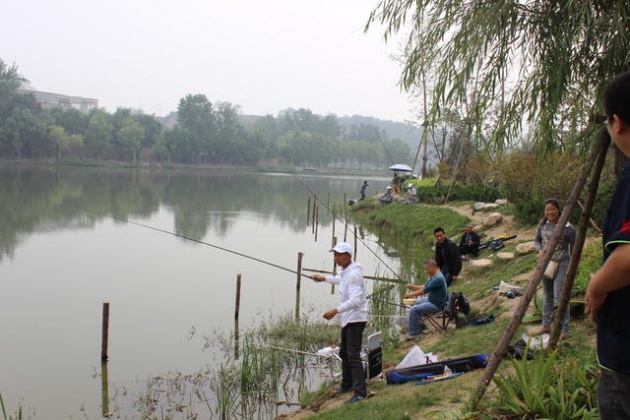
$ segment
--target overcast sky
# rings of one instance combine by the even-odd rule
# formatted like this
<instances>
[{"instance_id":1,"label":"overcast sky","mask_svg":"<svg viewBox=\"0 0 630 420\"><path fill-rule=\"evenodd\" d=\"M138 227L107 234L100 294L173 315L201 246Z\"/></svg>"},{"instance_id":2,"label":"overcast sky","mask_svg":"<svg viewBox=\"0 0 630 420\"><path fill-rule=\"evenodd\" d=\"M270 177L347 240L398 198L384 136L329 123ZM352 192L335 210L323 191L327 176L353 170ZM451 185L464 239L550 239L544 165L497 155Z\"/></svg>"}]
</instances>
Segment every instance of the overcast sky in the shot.
<instances>
[{"instance_id":1,"label":"overcast sky","mask_svg":"<svg viewBox=\"0 0 630 420\"><path fill-rule=\"evenodd\" d=\"M382 40L382 28L376 27L365 34L362 29L377 0L108 0L3 0L0 30L0 57L6 64L16 64L20 73L38 90L99 99L99 105L111 113L118 107L138 108L149 114L163 116L176 109L179 100L187 94L203 93L211 102L226 101L239 106L244 114L273 115L286 108L308 108L318 114L361 115L398 121L413 120L415 105L397 86L401 66L390 57L400 49L396 44L386 45Z\"/></svg>"}]
</instances>

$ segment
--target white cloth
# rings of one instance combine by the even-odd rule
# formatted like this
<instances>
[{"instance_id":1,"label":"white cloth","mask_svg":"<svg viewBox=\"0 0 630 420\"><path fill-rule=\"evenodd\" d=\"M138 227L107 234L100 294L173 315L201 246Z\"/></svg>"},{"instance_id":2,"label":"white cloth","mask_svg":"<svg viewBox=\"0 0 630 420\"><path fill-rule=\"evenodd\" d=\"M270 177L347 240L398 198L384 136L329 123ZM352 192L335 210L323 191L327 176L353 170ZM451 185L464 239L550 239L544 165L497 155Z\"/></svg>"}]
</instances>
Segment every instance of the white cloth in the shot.
<instances>
[{"instance_id":1,"label":"white cloth","mask_svg":"<svg viewBox=\"0 0 630 420\"><path fill-rule=\"evenodd\" d=\"M404 368L422 365L430 363L434 363L438 361L438 357L432 354L434 353L425 353L416 345L414 345L400 363L396 367L396 369L402 369Z\"/></svg>"},{"instance_id":2,"label":"white cloth","mask_svg":"<svg viewBox=\"0 0 630 420\"><path fill-rule=\"evenodd\" d=\"M353 262L334 276L326 276L325 280L330 283L339 285L339 306L336 308L340 316L342 328L348 323L361 322L367 322L367 308L366 287L363 275L363 269L361 265Z\"/></svg>"}]
</instances>

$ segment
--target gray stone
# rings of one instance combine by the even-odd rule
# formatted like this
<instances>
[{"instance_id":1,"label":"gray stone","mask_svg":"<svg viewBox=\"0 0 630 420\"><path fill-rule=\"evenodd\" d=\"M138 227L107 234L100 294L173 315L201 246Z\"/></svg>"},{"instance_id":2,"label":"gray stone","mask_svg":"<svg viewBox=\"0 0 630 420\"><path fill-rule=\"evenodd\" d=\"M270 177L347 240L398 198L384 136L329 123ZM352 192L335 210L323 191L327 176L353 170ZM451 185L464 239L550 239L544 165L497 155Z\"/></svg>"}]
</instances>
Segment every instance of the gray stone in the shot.
<instances>
[{"instance_id":1,"label":"gray stone","mask_svg":"<svg viewBox=\"0 0 630 420\"><path fill-rule=\"evenodd\" d=\"M516 252L520 255L525 255L536 252L536 247L535 249L534 241L529 241L517 245L516 248Z\"/></svg>"}]
</instances>

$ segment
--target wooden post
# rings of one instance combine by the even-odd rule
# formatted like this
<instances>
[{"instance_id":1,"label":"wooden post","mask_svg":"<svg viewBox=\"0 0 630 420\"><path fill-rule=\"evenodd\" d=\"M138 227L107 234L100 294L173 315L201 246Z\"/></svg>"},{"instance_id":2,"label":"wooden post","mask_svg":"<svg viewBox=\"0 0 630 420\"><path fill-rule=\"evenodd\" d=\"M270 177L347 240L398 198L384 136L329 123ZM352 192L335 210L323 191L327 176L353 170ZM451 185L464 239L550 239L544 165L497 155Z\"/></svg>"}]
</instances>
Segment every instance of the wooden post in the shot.
<instances>
[{"instance_id":1,"label":"wooden post","mask_svg":"<svg viewBox=\"0 0 630 420\"><path fill-rule=\"evenodd\" d=\"M317 200L317 196L315 195L313 195L313 199L311 216L312 232L314 235L315 231L315 217Z\"/></svg>"},{"instance_id":2,"label":"wooden post","mask_svg":"<svg viewBox=\"0 0 630 420\"><path fill-rule=\"evenodd\" d=\"M347 236L348 226L348 222L347 215L345 215L344 232L344 242L347 242Z\"/></svg>"},{"instance_id":3,"label":"wooden post","mask_svg":"<svg viewBox=\"0 0 630 420\"><path fill-rule=\"evenodd\" d=\"M310 218L311 202L311 198L309 195L307 203L307 222L306 226L308 227L310 223Z\"/></svg>"},{"instance_id":4,"label":"wooden post","mask_svg":"<svg viewBox=\"0 0 630 420\"><path fill-rule=\"evenodd\" d=\"M108 384L108 365L106 361L101 362L101 375L102 411L102 417L110 417L111 413L109 411L109 407Z\"/></svg>"},{"instance_id":5,"label":"wooden post","mask_svg":"<svg viewBox=\"0 0 630 420\"><path fill-rule=\"evenodd\" d=\"M317 242L318 233L319 221L319 206L316 207L315 218L315 242Z\"/></svg>"},{"instance_id":6,"label":"wooden post","mask_svg":"<svg viewBox=\"0 0 630 420\"><path fill-rule=\"evenodd\" d=\"M104 302L102 310L102 335L101 358L101 362L108 362L108 339L109 317L109 302Z\"/></svg>"},{"instance_id":7,"label":"wooden post","mask_svg":"<svg viewBox=\"0 0 630 420\"><path fill-rule=\"evenodd\" d=\"M332 274L335 275L336 271L336 264L333 255L333 263ZM337 239L338 238L334 237L332 239L332 248L334 248L337 243ZM333 284L331 284L331 294L334 294L335 292L335 285Z\"/></svg>"},{"instance_id":8,"label":"wooden post","mask_svg":"<svg viewBox=\"0 0 630 420\"><path fill-rule=\"evenodd\" d=\"M235 304L234 327L234 351L235 359L238 360L239 358L239 338L240 340L239 331L239 315L240 305L241 283L241 273L237 273L236 294Z\"/></svg>"},{"instance_id":9,"label":"wooden post","mask_svg":"<svg viewBox=\"0 0 630 420\"><path fill-rule=\"evenodd\" d=\"M357 249L358 242L357 233L357 225L354 225L354 261L358 260L357 259L358 250Z\"/></svg>"},{"instance_id":10,"label":"wooden post","mask_svg":"<svg viewBox=\"0 0 630 420\"><path fill-rule=\"evenodd\" d=\"M303 252L298 252L297 269L296 289L295 308L295 320L299 322L300 312L300 292L301 286L302 264Z\"/></svg>"},{"instance_id":11,"label":"wooden post","mask_svg":"<svg viewBox=\"0 0 630 420\"><path fill-rule=\"evenodd\" d=\"M335 213L336 212L332 211L332 236L334 239L335 235L335 223L336 219L335 217Z\"/></svg>"}]
</instances>

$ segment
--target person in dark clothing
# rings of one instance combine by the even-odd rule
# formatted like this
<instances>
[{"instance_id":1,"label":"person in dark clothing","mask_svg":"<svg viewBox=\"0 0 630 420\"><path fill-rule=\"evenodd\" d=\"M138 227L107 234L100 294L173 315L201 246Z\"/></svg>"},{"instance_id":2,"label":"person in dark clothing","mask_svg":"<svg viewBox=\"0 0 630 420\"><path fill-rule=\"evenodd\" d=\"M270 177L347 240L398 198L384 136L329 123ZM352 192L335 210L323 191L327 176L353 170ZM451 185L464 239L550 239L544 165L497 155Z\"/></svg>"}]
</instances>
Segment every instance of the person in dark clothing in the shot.
<instances>
[{"instance_id":1,"label":"person in dark clothing","mask_svg":"<svg viewBox=\"0 0 630 420\"><path fill-rule=\"evenodd\" d=\"M364 200L366 196L366 192L367 188L369 185L367 181L363 181L365 182L363 183L360 191L361 196L359 200L360 201Z\"/></svg>"},{"instance_id":2,"label":"person in dark clothing","mask_svg":"<svg viewBox=\"0 0 630 420\"><path fill-rule=\"evenodd\" d=\"M480 241L480 237L473 229L473 224L468 224L464 233L461 238L459 246L459 252L462 257L469 255L476 257L478 256Z\"/></svg>"},{"instance_id":3,"label":"person in dark clothing","mask_svg":"<svg viewBox=\"0 0 630 420\"><path fill-rule=\"evenodd\" d=\"M630 161L619 175L614 193L609 204L603 228L603 265L596 273L592 274L586 293L585 313L597 323L597 344L598 360L601 367L598 388L598 405L600 419L630 419L630 331L630 317L627 310L630 299L630 232ZM606 117L606 128L613 142L626 157L630 157L630 71L619 76L608 85L604 94L604 109Z\"/></svg>"},{"instance_id":4,"label":"person in dark clothing","mask_svg":"<svg viewBox=\"0 0 630 420\"><path fill-rule=\"evenodd\" d=\"M443 228L438 227L434 229L434 237L436 238L435 253L435 260L437 264L444 276L447 284L449 287L457 278L462 268L462 262L457 244L447 237Z\"/></svg>"}]
</instances>

